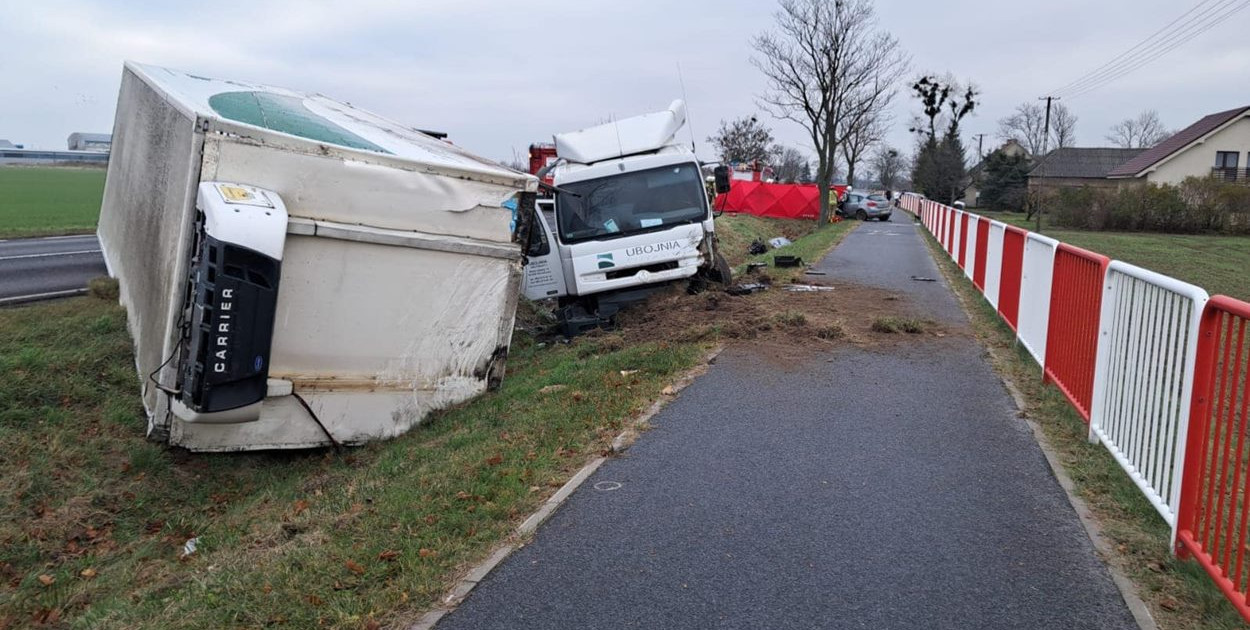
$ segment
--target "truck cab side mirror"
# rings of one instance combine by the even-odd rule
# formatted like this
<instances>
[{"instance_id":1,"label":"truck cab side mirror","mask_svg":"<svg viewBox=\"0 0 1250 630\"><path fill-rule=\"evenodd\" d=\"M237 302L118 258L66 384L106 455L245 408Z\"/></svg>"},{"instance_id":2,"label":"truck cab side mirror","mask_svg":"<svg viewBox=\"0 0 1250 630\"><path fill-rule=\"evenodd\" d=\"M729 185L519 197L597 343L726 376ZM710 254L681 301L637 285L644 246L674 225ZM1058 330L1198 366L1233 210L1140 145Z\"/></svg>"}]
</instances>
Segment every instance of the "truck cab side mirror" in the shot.
<instances>
[{"instance_id":1,"label":"truck cab side mirror","mask_svg":"<svg viewBox=\"0 0 1250 630\"><path fill-rule=\"evenodd\" d=\"M729 192L731 188L729 167L722 165L714 168L714 185L716 194L725 194Z\"/></svg>"}]
</instances>

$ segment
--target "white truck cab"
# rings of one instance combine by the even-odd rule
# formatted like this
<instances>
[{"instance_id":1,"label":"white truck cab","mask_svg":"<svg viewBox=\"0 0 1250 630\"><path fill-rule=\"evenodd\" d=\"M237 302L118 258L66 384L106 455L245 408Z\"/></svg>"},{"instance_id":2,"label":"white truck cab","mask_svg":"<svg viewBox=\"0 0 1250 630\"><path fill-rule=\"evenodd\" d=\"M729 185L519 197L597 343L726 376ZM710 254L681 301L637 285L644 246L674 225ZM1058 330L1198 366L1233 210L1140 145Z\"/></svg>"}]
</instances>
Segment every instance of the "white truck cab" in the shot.
<instances>
[{"instance_id":1,"label":"white truck cab","mask_svg":"<svg viewBox=\"0 0 1250 630\"><path fill-rule=\"evenodd\" d=\"M678 143L675 135L685 122L685 106L677 100L667 110L554 136L559 160L553 170L556 191L553 199L541 201L527 249L524 292L529 299L560 298L559 316L565 333L571 335L611 319L622 306L642 299L671 282L699 277L728 283L729 268L717 251L712 213L700 164L690 148Z\"/></svg>"}]
</instances>

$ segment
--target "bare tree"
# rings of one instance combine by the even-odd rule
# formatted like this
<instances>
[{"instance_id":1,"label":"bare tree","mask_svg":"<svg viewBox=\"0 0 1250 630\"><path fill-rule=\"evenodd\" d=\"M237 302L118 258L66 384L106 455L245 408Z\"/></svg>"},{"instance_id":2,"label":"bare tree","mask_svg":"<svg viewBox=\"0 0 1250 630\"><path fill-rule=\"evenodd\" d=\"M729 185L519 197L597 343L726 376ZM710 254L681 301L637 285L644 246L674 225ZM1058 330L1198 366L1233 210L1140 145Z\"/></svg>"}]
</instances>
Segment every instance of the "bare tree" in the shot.
<instances>
[{"instance_id":1,"label":"bare tree","mask_svg":"<svg viewBox=\"0 0 1250 630\"><path fill-rule=\"evenodd\" d=\"M1075 131L1078 117L1062 104L1056 102L1052 108L1051 122L1050 127L1052 146L1059 148L1075 146Z\"/></svg>"},{"instance_id":2,"label":"bare tree","mask_svg":"<svg viewBox=\"0 0 1250 630\"><path fill-rule=\"evenodd\" d=\"M843 140L841 147L841 154L847 166L847 182L851 187L855 185L857 167L867 155L868 151L882 139L886 132L885 125L889 115L883 107L878 109L858 120L856 125L851 126L849 119L846 126L841 133Z\"/></svg>"},{"instance_id":3,"label":"bare tree","mask_svg":"<svg viewBox=\"0 0 1250 630\"><path fill-rule=\"evenodd\" d=\"M870 160L870 166L876 171L880 185L887 190L895 190L901 176L907 167L906 161L895 148L880 144Z\"/></svg>"},{"instance_id":4,"label":"bare tree","mask_svg":"<svg viewBox=\"0 0 1250 630\"><path fill-rule=\"evenodd\" d=\"M1075 141L1075 127L1078 119L1067 107L1060 103L1053 104L1051 113L1050 130L1050 142L1046 143L1045 106L1039 103L1025 102L1018 106L1013 114L999 120L998 136L1003 140L1014 140L1029 151L1030 155L1039 156L1047 146L1058 148L1072 146Z\"/></svg>"},{"instance_id":5,"label":"bare tree","mask_svg":"<svg viewBox=\"0 0 1250 630\"><path fill-rule=\"evenodd\" d=\"M529 160L528 155L523 154L514 147L511 147L511 158L500 162L507 167L520 172L525 173L529 172Z\"/></svg>"},{"instance_id":6,"label":"bare tree","mask_svg":"<svg viewBox=\"0 0 1250 630\"><path fill-rule=\"evenodd\" d=\"M1148 148L1171 136L1173 132L1167 130L1160 121L1156 110L1145 110L1135 118L1128 118L1113 126L1105 138L1120 148Z\"/></svg>"},{"instance_id":7,"label":"bare tree","mask_svg":"<svg viewBox=\"0 0 1250 630\"><path fill-rule=\"evenodd\" d=\"M832 182L844 130L859 128L869 112L882 107L894 95L909 61L893 36L878 29L871 0L779 0L775 30L758 35L751 43L757 54L751 62L764 73L768 81L768 91L760 97L761 106L778 118L794 121L804 127L810 137L817 161L816 183L826 191ZM820 220L827 223L831 213L828 195L821 195Z\"/></svg>"},{"instance_id":8,"label":"bare tree","mask_svg":"<svg viewBox=\"0 0 1250 630\"><path fill-rule=\"evenodd\" d=\"M721 161L727 164L734 162L746 163L755 161L766 162L769 158L773 143L773 137L770 129L758 121L755 116L739 118L729 122L721 120L719 131L707 140L716 146L719 152Z\"/></svg>"},{"instance_id":9,"label":"bare tree","mask_svg":"<svg viewBox=\"0 0 1250 630\"><path fill-rule=\"evenodd\" d=\"M775 145L772 149L771 163L774 177L779 182L793 182L800 181L808 161L806 157L798 150L789 146Z\"/></svg>"}]
</instances>

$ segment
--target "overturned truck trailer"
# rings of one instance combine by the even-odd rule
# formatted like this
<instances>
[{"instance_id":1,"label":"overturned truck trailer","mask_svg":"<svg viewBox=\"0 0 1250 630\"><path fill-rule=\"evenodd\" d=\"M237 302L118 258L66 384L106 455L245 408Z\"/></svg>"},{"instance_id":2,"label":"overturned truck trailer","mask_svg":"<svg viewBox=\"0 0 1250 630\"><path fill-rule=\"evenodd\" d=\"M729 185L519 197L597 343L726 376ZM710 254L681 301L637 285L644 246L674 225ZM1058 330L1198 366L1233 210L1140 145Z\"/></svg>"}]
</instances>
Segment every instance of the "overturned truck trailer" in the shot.
<instances>
[{"instance_id":1,"label":"overturned truck trailer","mask_svg":"<svg viewBox=\"0 0 1250 630\"><path fill-rule=\"evenodd\" d=\"M120 301L127 310L150 437L198 451L304 448L332 444L353 444L402 434L428 414L478 395L502 378L519 290L521 254L512 237L510 199L527 208L538 181L419 132L326 97L242 82L215 80L163 68L127 63L123 73L99 232L110 274L120 282Z\"/></svg>"}]
</instances>

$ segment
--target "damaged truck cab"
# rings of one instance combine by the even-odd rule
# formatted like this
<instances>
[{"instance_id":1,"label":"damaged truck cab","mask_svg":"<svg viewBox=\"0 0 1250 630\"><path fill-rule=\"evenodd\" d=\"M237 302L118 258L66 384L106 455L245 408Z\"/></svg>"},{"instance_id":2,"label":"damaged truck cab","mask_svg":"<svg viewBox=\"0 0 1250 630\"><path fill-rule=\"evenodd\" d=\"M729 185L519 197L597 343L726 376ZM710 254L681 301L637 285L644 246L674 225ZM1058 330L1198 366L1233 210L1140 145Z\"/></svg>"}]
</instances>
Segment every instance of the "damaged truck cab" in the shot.
<instances>
[{"instance_id":1,"label":"damaged truck cab","mask_svg":"<svg viewBox=\"0 0 1250 630\"><path fill-rule=\"evenodd\" d=\"M685 122L685 105L677 100L666 110L554 136L558 161L552 170L555 193L552 200L543 200L527 247L524 292L529 299L559 298L558 320L567 336L609 321L622 307L641 300L672 282L685 280L729 282L729 267L717 250L712 211L705 187L702 167L690 148L678 142L675 135Z\"/></svg>"}]
</instances>

